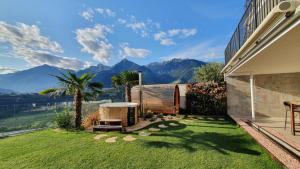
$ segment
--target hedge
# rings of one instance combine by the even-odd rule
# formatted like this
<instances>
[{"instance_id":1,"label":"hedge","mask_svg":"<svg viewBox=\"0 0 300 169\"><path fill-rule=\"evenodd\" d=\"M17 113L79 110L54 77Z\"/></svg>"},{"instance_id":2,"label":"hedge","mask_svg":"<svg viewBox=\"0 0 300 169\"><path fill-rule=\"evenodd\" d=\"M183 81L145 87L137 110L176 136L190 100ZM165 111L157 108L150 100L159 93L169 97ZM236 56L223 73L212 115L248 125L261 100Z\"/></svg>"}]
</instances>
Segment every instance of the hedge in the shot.
<instances>
[{"instance_id":1,"label":"hedge","mask_svg":"<svg viewBox=\"0 0 300 169\"><path fill-rule=\"evenodd\" d=\"M226 115L227 113L226 92L226 86L224 83L220 84L214 83L194 83L188 85L186 96L186 107L187 109L186 114L203 115Z\"/></svg>"}]
</instances>

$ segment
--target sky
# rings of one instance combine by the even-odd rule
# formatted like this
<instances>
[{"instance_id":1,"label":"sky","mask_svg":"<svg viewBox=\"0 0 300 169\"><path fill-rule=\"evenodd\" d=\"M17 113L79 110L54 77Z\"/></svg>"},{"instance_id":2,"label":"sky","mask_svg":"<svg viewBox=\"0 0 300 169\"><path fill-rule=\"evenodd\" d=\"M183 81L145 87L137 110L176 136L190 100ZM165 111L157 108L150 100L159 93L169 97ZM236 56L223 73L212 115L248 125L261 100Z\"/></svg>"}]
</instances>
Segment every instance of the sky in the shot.
<instances>
[{"instance_id":1,"label":"sky","mask_svg":"<svg viewBox=\"0 0 300 169\"><path fill-rule=\"evenodd\" d=\"M113 65L125 58L141 65L178 58L184 59L189 58L209 62L224 62L224 50L240 19L244 9L244 0L216 0L212 1L204 0L122 0L50 0L42 1L38 0L0 0L0 74L8 73L46 64L62 68L77 70L101 63L105 65Z\"/></svg>"}]
</instances>

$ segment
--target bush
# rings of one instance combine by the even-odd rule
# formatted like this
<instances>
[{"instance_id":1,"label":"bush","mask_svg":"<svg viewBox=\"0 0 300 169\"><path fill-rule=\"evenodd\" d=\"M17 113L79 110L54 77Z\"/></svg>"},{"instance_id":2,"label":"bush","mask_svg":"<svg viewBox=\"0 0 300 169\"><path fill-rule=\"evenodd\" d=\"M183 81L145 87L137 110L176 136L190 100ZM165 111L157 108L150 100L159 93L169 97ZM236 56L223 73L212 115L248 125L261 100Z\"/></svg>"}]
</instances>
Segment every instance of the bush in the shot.
<instances>
[{"instance_id":1,"label":"bush","mask_svg":"<svg viewBox=\"0 0 300 169\"><path fill-rule=\"evenodd\" d=\"M148 119L152 118L154 114L152 112L148 112L144 114L144 118L147 119Z\"/></svg>"},{"instance_id":2,"label":"bush","mask_svg":"<svg viewBox=\"0 0 300 169\"><path fill-rule=\"evenodd\" d=\"M56 116L55 120L59 128L68 129L72 128L73 127L72 122L72 115L67 111L64 112L55 114L57 115Z\"/></svg>"},{"instance_id":3,"label":"bush","mask_svg":"<svg viewBox=\"0 0 300 169\"><path fill-rule=\"evenodd\" d=\"M186 95L187 109L187 114L204 115L223 115L227 114L226 93L226 88L225 84L209 83L195 83L189 85L188 90Z\"/></svg>"},{"instance_id":4,"label":"bush","mask_svg":"<svg viewBox=\"0 0 300 169\"><path fill-rule=\"evenodd\" d=\"M179 109L179 114L187 114L187 110L182 108Z\"/></svg>"},{"instance_id":5,"label":"bush","mask_svg":"<svg viewBox=\"0 0 300 169\"><path fill-rule=\"evenodd\" d=\"M100 119L99 115L100 116L98 111L95 112L90 114L83 120L83 124L82 126L86 129L94 125L95 125L95 123Z\"/></svg>"},{"instance_id":6,"label":"bush","mask_svg":"<svg viewBox=\"0 0 300 169\"><path fill-rule=\"evenodd\" d=\"M164 115L161 113L156 117L160 118L164 118Z\"/></svg>"},{"instance_id":7,"label":"bush","mask_svg":"<svg viewBox=\"0 0 300 169\"><path fill-rule=\"evenodd\" d=\"M211 63L204 65L196 70L194 80L196 80L198 82L206 82L223 83L224 81L224 76L222 72L221 74L221 71L224 66L223 64L219 63Z\"/></svg>"}]
</instances>

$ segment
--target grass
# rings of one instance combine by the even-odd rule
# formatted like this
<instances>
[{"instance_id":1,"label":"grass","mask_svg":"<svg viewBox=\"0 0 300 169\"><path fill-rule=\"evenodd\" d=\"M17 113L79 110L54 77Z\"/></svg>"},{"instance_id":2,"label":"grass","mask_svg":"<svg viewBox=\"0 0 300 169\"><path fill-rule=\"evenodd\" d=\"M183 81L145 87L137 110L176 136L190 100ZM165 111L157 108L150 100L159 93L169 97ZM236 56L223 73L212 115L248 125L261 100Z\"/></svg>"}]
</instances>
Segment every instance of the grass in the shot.
<instances>
[{"instance_id":1,"label":"grass","mask_svg":"<svg viewBox=\"0 0 300 169\"><path fill-rule=\"evenodd\" d=\"M14 137L0 139L0 168L51 168L55 169L60 168L108 168L117 169L122 168L147 169L162 168L171 169L184 168L188 169L215 168L233 168L254 169L281 168L280 164L272 159L265 150L258 145L253 139L231 121L223 118L210 118L199 117L179 120L180 125L177 127L170 127L154 134L148 137L140 137L137 132L129 133L138 139L133 142L125 142L121 138L128 134L122 134L118 132L112 132L104 133L110 136L118 136L117 142L112 144L105 143L103 140L94 140L94 136L100 133L74 132L67 131L59 132L50 129ZM148 127L157 127L158 123ZM167 125L169 122L161 122Z\"/></svg>"}]
</instances>

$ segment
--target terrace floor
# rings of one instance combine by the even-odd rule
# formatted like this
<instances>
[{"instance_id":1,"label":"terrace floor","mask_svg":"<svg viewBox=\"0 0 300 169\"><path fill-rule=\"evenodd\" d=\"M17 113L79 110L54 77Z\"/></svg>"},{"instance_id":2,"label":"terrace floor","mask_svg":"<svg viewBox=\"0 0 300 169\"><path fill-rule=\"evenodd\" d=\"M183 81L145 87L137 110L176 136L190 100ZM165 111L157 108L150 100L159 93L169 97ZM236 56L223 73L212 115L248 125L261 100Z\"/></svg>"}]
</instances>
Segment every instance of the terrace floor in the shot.
<instances>
[{"instance_id":1,"label":"terrace floor","mask_svg":"<svg viewBox=\"0 0 300 169\"><path fill-rule=\"evenodd\" d=\"M261 127L265 129L273 134L278 137L279 137L292 145L300 151L300 132L299 119L295 117L296 125L295 127L297 132L296 132L294 137L291 132L290 120L288 117L286 128L284 126L285 122L285 118L277 118L273 117L275 118L261 118L263 119L258 118L256 122Z\"/></svg>"},{"instance_id":2,"label":"terrace floor","mask_svg":"<svg viewBox=\"0 0 300 169\"><path fill-rule=\"evenodd\" d=\"M295 118L296 127L295 125L296 132L294 137L291 132L291 129L289 121L290 120L288 117L286 128L284 126L285 122L285 118L280 118L272 117L274 118L263 116L257 116L255 121L251 120L251 116L231 114L230 116L246 131L260 144L268 150L271 154L288 168L299 168L300 166L299 156L300 152L300 127L298 123L300 119L298 115Z\"/></svg>"},{"instance_id":3,"label":"terrace floor","mask_svg":"<svg viewBox=\"0 0 300 169\"><path fill-rule=\"evenodd\" d=\"M286 129L285 126L285 118L275 117L267 117L257 116L255 121L254 123L258 125L260 128L264 129L273 135L289 144L295 148L300 151L300 120L298 115L296 115L295 118L295 123L296 123L295 127L296 131L295 136L291 134L290 118L288 116L287 120ZM251 120L251 116L233 116L244 120Z\"/></svg>"}]
</instances>

